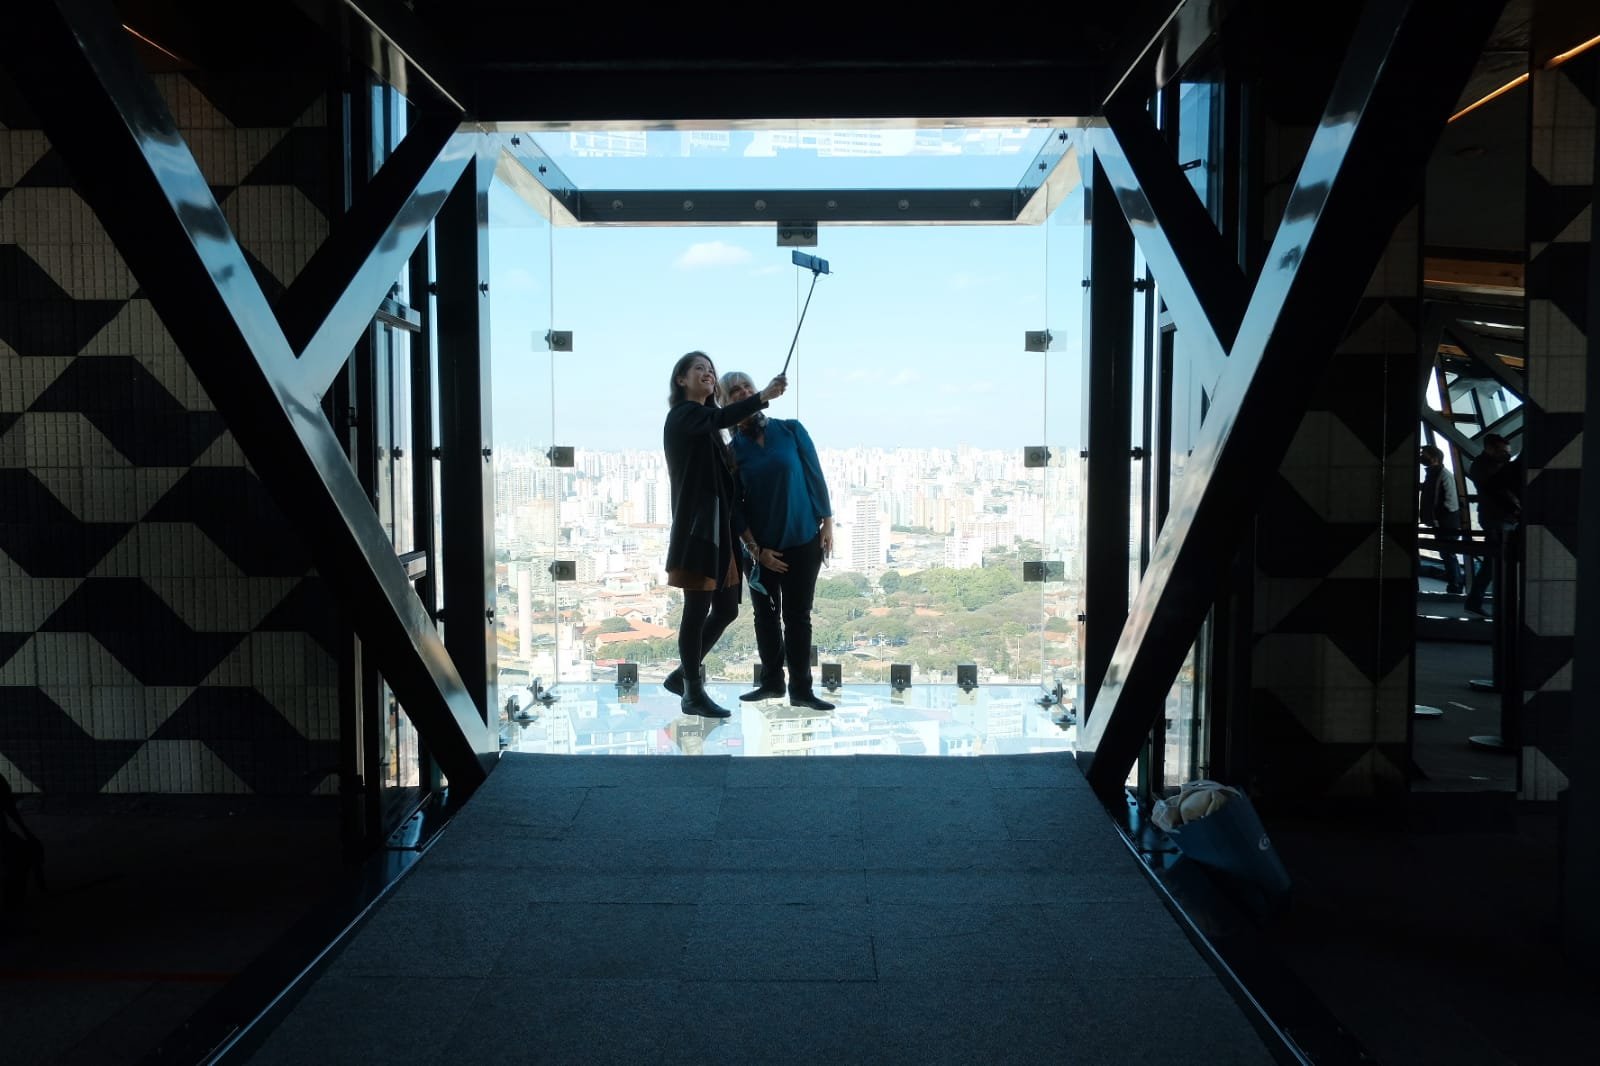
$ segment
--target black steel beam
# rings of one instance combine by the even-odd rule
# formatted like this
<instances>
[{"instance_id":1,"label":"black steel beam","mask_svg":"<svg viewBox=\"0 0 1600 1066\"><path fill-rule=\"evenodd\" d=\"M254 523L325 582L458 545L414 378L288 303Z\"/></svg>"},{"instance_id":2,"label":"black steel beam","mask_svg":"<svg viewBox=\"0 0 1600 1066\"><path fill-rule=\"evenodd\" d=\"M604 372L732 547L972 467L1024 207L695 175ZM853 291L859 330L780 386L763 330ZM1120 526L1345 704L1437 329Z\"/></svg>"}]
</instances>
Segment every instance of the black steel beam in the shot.
<instances>
[{"instance_id":1,"label":"black steel beam","mask_svg":"<svg viewBox=\"0 0 1600 1066\"><path fill-rule=\"evenodd\" d=\"M459 115L425 113L404 138L293 282L278 307L279 318L291 347L299 354L297 391L320 397L346 360L406 265L481 139L477 134L459 132Z\"/></svg>"},{"instance_id":2,"label":"black steel beam","mask_svg":"<svg viewBox=\"0 0 1600 1066\"><path fill-rule=\"evenodd\" d=\"M1080 738L1080 759L1092 786L1104 797L1118 797L1148 733L1162 715L1168 690L1226 576L1226 567L1307 407L1307 385L1324 369L1401 217L1415 202L1428 156L1503 5L1497 0L1373 2L1361 17L1229 355L1229 363L1112 659Z\"/></svg>"},{"instance_id":3,"label":"black steel beam","mask_svg":"<svg viewBox=\"0 0 1600 1066\"><path fill-rule=\"evenodd\" d=\"M1087 521L1084 572L1084 707L1092 707L1128 612L1130 561L1129 555L1133 304L1133 240L1128 223L1111 193L1109 180L1095 157L1085 171L1085 264L1088 281L1083 308L1085 433L1088 454L1086 498Z\"/></svg>"},{"instance_id":4,"label":"black steel beam","mask_svg":"<svg viewBox=\"0 0 1600 1066\"><path fill-rule=\"evenodd\" d=\"M80 193L95 212L267 487L298 527L321 574L349 608L363 641L454 783L469 791L487 776L479 753L492 751L493 740L408 581L391 544L316 397L297 390L295 355L175 121L128 43L112 5L104 0L39 0L12 6L0 47L20 89L74 176Z\"/></svg>"},{"instance_id":5,"label":"black steel beam","mask_svg":"<svg viewBox=\"0 0 1600 1066\"><path fill-rule=\"evenodd\" d=\"M485 141L483 153L467 164L439 215L436 228L437 292L437 351L439 384L442 590L445 645L475 702L487 711L486 725L495 722L498 645L495 638L493 477L490 393L490 347L488 221L488 188L496 163L493 147Z\"/></svg>"},{"instance_id":6,"label":"black steel beam","mask_svg":"<svg viewBox=\"0 0 1600 1066\"><path fill-rule=\"evenodd\" d=\"M1459 347L1478 365L1524 402L1529 402L1526 382L1519 371L1505 363L1496 352L1487 347L1482 336L1456 316L1444 320L1443 328L1456 342Z\"/></svg>"},{"instance_id":7,"label":"black steel beam","mask_svg":"<svg viewBox=\"0 0 1600 1066\"><path fill-rule=\"evenodd\" d=\"M766 224L802 220L826 224L887 223L913 225L962 223L991 225L1014 223L1029 196L1018 187L956 189L928 188L811 190L759 188L735 190L684 190L600 189L579 191L575 203L566 201L579 224L616 226Z\"/></svg>"},{"instance_id":8,"label":"black steel beam","mask_svg":"<svg viewBox=\"0 0 1600 1066\"><path fill-rule=\"evenodd\" d=\"M1107 114L1108 125L1093 130L1090 140L1160 287L1160 292L1190 350L1217 366L1233 345L1248 296L1246 281L1237 259L1186 178L1171 149L1142 107L1114 106Z\"/></svg>"}]
</instances>

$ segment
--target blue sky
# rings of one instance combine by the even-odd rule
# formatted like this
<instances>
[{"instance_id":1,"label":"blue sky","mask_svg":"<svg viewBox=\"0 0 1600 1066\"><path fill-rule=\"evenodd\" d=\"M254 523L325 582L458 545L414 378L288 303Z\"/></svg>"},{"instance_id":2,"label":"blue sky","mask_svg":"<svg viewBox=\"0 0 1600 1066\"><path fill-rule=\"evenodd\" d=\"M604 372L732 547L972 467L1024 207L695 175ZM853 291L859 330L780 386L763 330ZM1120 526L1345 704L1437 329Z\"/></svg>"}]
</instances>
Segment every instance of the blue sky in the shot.
<instances>
[{"instance_id":1,"label":"blue sky","mask_svg":"<svg viewBox=\"0 0 1600 1066\"><path fill-rule=\"evenodd\" d=\"M1081 311L1079 207L1070 201L1047 226L823 227L812 253L829 260L834 272L818 279L789 374L791 391L772 406L774 417L800 417L820 447L931 447L965 445L1010 449L1044 441L1075 445L1080 414L1078 332ZM741 368L762 384L782 367L812 278L778 245L772 227L553 228L498 182L491 192L491 299L495 438L501 446L571 444L584 448L659 448L668 374L677 356L696 348L709 353L721 371ZM575 334L574 352L536 351L534 338L553 326ZM1062 352L1024 353L1024 330L1052 328Z\"/></svg>"}]
</instances>

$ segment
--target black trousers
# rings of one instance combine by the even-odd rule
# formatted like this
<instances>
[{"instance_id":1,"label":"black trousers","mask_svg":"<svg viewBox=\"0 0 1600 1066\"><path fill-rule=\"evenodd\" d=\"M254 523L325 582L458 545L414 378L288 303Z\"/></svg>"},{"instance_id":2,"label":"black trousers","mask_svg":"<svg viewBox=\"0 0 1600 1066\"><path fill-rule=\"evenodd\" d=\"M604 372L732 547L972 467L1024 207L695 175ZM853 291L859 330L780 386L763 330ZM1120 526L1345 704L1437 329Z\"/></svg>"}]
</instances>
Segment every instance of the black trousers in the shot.
<instances>
[{"instance_id":1,"label":"black trousers","mask_svg":"<svg viewBox=\"0 0 1600 1066\"><path fill-rule=\"evenodd\" d=\"M1447 585L1452 588L1464 588L1463 574L1457 554L1460 536L1460 511L1439 511L1438 521L1435 527L1439 551L1445 571Z\"/></svg>"},{"instance_id":2,"label":"black trousers","mask_svg":"<svg viewBox=\"0 0 1600 1066\"><path fill-rule=\"evenodd\" d=\"M789 569L781 575L766 567L760 569L759 580L767 591L763 593L751 588L752 607L759 655L762 666L762 687L784 687L784 667L788 669L788 691L791 696L810 696L813 691L810 657L812 638L811 614L816 585L823 559L820 534L808 543L779 550Z\"/></svg>"}]
</instances>

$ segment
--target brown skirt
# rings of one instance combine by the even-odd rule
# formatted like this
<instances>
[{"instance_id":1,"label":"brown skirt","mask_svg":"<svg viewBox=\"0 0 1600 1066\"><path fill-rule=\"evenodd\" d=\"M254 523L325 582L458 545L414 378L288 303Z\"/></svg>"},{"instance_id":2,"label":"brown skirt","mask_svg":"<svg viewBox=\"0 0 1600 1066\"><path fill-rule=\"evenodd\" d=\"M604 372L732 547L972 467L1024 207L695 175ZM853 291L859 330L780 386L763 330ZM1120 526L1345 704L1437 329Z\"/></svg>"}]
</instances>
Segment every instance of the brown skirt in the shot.
<instances>
[{"instance_id":1,"label":"brown skirt","mask_svg":"<svg viewBox=\"0 0 1600 1066\"><path fill-rule=\"evenodd\" d=\"M740 582L741 576L735 557L730 556L729 568L721 584L712 578L680 568L667 571L667 583L669 587L697 591L714 591L723 585L735 585Z\"/></svg>"}]
</instances>

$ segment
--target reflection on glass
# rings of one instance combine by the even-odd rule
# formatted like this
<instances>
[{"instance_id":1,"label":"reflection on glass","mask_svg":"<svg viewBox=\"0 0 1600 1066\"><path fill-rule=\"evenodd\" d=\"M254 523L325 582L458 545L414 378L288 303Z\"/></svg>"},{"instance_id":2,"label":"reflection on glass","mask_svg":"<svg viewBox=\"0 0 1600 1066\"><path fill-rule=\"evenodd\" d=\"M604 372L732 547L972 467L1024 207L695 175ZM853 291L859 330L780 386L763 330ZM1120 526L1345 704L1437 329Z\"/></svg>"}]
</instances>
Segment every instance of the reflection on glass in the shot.
<instances>
[{"instance_id":1,"label":"reflection on glass","mask_svg":"<svg viewBox=\"0 0 1600 1066\"><path fill-rule=\"evenodd\" d=\"M641 189L884 189L934 187L955 188L1010 188L1023 179L1030 163L1055 131L1037 128L985 129L859 129L817 128L750 130L590 130L535 132L530 135L536 145L578 188L612 190Z\"/></svg>"},{"instance_id":2,"label":"reflection on glass","mask_svg":"<svg viewBox=\"0 0 1600 1066\"><path fill-rule=\"evenodd\" d=\"M1164 714L1164 727L1161 748L1163 753L1161 778L1152 785L1158 790L1172 788L1207 775L1202 761L1206 750L1203 677L1200 664L1204 661L1202 652L1208 638L1210 623L1209 618L1204 625L1201 637L1189 650L1168 694Z\"/></svg>"},{"instance_id":3,"label":"reflection on glass","mask_svg":"<svg viewBox=\"0 0 1600 1066\"><path fill-rule=\"evenodd\" d=\"M382 694L387 710L380 754L383 770L385 787L389 789L420 787L420 748L418 735L410 720L386 685Z\"/></svg>"},{"instance_id":4,"label":"reflection on glass","mask_svg":"<svg viewBox=\"0 0 1600 1066\"><path fill-rule=\"evenodd\" d=\"M1179 88L1178 115L1178 158L1186 176L1212 219L1220 228L1222 216L1220 165L1222 154L1221 86L1213 82L1183 82Z\"/></svg>"},{"instance_id":5,"label":"reflection on glass","mask_svg":"<svg viewBox=\"0 0 1600 1066\"><path fill-rule=\"evenodd\" d=\"M371 392L375 402L370 421L370 445L375 461L375 483L371 488L375 507L389 542L397 553L410 552L416 545L414 522L411 387L411 347L409 335L388 325L375 323L372 329ZM381 777L391 812L402 812L421 787L421 749L414 726L384 680L377 694L383 720L376 732ZM400 143L409 127L410 105L402 94L388 86L375 84L370 87L370 175L376 173ZM409 270L401 269L390 295L400 303L409 303Z\"/></svg>"},{"instance_id":6,"label":"reflection on glass","mask_svg":"<svg viewBox=\"0 0 1600 1066\"><path fill-rule=\"evenodd\" d=\"M552 754L799 756L878 754L953 757L1072 750L1073 738L1053 721L1051 709L1041 703L1036 686L985 685L969 694L952 685L917 686L895 693L886 685L847 685L836 692L820 691L839 706L826 712L788 706L783 700L741 704L735 697L740 686L709 686L712 697L735 711L729 720L712 720L683 716L677 699L655 685L644 685L642 694L620 695L614 685L599 683L564 684L562 697L545 706L526 687L509 689L500 714L500 743L503 750Z\"/></svg>"}]
</instances>

